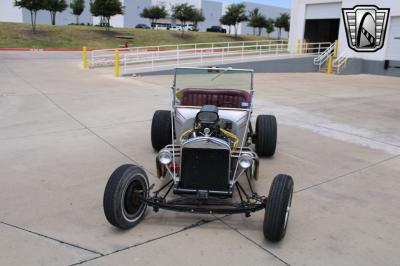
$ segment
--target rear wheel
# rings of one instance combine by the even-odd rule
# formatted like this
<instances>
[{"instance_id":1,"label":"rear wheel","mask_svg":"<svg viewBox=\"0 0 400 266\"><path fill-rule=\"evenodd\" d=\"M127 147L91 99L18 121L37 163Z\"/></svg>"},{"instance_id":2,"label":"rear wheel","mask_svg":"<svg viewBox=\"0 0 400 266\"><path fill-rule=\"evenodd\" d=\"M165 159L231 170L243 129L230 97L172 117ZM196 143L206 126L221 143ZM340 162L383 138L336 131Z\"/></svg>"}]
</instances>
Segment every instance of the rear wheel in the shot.
<instances>
[{"instance_id":1,"label":"rear wheel","mask_svg":"<svg viewBox=\"0 0 400 266\"><path fill-rule=\"evenodd\" d=\"M269 157L274 155L276 149L277 137L277 122L275 116L271 115L258 115L256 122L256 132L255 145L255 149L258 155L261 156Z\"/></svg>"},{"instance_id":2,"label":"rear wheel","mask_svg":"<svg viewBox=\"0 0 400 266\"><path fill-rule=\"evenodd\" d=\"M285 175L280 174L275 177L270 188L269 194L266 205L264 218L263 231L265 238L273 242L277 242L281 240L285 235L291 206L293 191L293 180L291 176Z\"/></svg>"},{"instance_id":3,"label":"rear wheel","mask_svg":"<svg viewBox=\"0 0 400 266\"><path fill-rule=\"evenodd\" d=\"M167 145L171 144L172 140L172 132L171 115L171 111L165 110L157 110L154 114L152 121L151 130L151 140L153 148L157 151L161 150L162 149Z\"/></svg>"},{"instance_id":4,"label":"rear wheel","mask_svg":"<svg viewBox=\"0 0 400 266\"><path fill-rule=\"evenodd\" d=\"M147 198L149 188L148 179L143 169L137 166L128 164L121 166L114 171L109 179L104 192L103 203L104 212L107 219L111 224L121 229L128 229L133 227L141 221L145 213L147 205L141 198Z\"/></svg>"}]
</instances>

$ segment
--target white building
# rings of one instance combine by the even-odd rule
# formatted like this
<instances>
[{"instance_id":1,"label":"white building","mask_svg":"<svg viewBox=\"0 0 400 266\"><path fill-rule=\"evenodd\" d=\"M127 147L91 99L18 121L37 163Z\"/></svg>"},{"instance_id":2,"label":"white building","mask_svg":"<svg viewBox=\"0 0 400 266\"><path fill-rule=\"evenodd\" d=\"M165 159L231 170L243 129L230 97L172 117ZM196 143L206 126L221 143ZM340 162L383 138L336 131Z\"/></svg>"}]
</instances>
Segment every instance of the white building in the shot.
<instances>
[{"instance_id":1,"label":"white building","mask_svg":"<svg viewBox=\"0 0 400 266\"><path fill-rule=\"evenodd\" d=\"M333 41L338 40L339 44L338 53L339 56L345 52L349 58L356 58L362 61L358 67L361 73L380 73L400 71L400 69L395 70L395 66L400 66L400 0L365 0L361 2L358 0L293 0L291 11L291 23L289 41L289 45L291 49L296 49L299 40L301 41L306 40L309 42ZM386 33L383 48L375 52L356 52L349 48L347 41L346 32L344 22L342 15L342 8L352 8L357 5L375 5L379 8L390 8L390 12L388 20ZM389 60L385 67L384 60ZM388 62L392 69L388 70Z\"/></svg>"},{"instance_id":2,"label":"white building","mask_svg":"<svg viewBox=\"0 0 400 266\"><path fill-rule=\"evenodd\" d=\"M258 8L259 9L261 14L263 14L266 18L270 18L275 19L281 15L279 14L286 13L290 14L290 9L285 8L255 3L244 1L243 3L245 4L246 8L246 13L248 14L256 8ZM248 26L248 22L241 22L238 28L238 33L241 34L253 34L253 28ZM281 32L281 37L284 38L288 38L289 36L289 32L285 32L283 28ZM278 37L278 30L276 30L270 34L270 37L274 37L274 38ZM264 28L262 31L262 36L266 36L267 34ZM228 6L230 4L224 4L224 11ZM255 33L258 34L258 28ZM231 30L233 33L233 26ZM223 13L226 11L222 12Z\"/></svg>"},{"instance_id":3,"label":"white building","mask_svg":"<svg viewBox=\"0 0 400 266\"><path fill-rule=\"evenodd\" d=\"M19 8L14 6L14 0L0 0L0 22L8 22L29 23L31 22L30 13L28 10ZM76 23L76 17L70 12L72 12L69 6L71 0L66 0L68 7L65 11L61 13L57 13L56 18L56 25L67 25L71 23ZM79 18L79 23L93 23L93 18L89 10L89 4L90 0L85 0L85 9ZM37 15L37 24L51 24L50 15L48 11L39 11Z\"/></svg>"},{"instance_id":4,"label":"white building","mask_svg":"<svg viewBox=\"0 0 400 266\"><path fill-rule=\"evenodd\" d=\"M200 31L206 31L207 28L216 25L220 25L219 19L225 11L227 4L223 4L221 1L211 0L124 0L120 0L125 7L125 14L112 17L110 22L113 27L134 27L138 24L149 24L149 20L141 17L140 14L145 7L156 5L164 5L169 12L174 5L182 3L187 3L193 5L197 8L201 9L206 20L198 25ZM14 6L14 0L0 0L0 21L7 22L17 22L30 23L30 14L28 10L19 8ZM249 2L245 2L246 8L248 12L257 7L267 17L274 19L284 12L290 13L289 9L278 7L259 4ZM76 19L71 13L70 7L62 13L57 13L56 20L56 25L66 25L71 23L75 23ZM89 0L85 0L85 9L83 13L80 17L80 23L87 23L98 24L100 20L90 14ZM50 24L50 14L46 11L38 11L37 24ZM239 24L239 34L253 34L253 29L247 26L247 22ZM166 19L161 21L176 24L170 19ZM277 37L277 31L271 33L271 37ZM282 32L282 37L288 37L288 32ZM68 7L72 0L67 0ZM262 35L266 35L265 29Z\"/></svg>"}]
</instances>

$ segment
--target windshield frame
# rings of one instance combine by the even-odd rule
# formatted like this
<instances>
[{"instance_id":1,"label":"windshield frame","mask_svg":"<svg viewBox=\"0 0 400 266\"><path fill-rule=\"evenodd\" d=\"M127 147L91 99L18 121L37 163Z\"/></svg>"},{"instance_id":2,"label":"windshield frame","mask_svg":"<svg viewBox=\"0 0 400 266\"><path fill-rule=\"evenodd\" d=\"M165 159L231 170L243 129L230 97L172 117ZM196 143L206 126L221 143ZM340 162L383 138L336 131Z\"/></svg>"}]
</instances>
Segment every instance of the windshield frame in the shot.
<instances>
[{"instance_id":1,"label":"windshield frame","mask_svg":"<svg viewBox=\"0 0 400 266\"><path fill-rule=\"evenodd\" d=\"M236 90L241 90L246 91L250 93L251 100L250 107L248 108L222 108L225 109L239 110L248 111L252 111L253 104L254 88L254 71L250 69L243 69L225 68L214 68L216 69L224 73L228 71L240 71L249 73L251 77L251 81L250 88L249 90L243 89L233 89ZM176 84L177 70L182 69L204 70L208 70L213 69L214 67L203 68L199 67L180 67L175 69L174 74L173 84L171 88L172 90L172 107L175 112L175 108L180 107L185 107L187 106L183 106L177 105L176 92L177 89ZM189 108L200 108L197 106L192 106ZM206 90L208 89L212 90L209 88L202 88Z\"/></svg>"},{"instance_id":2,"label":"windshield frame","mask_svg":"<svg viewBox=\"0 0 400 266\"><path fill-rule=\"evenodd\" d=\"M180 67L175 69L174 73L173 88L176 89L177 83L177 75L178 71L182 69L195 70L207 70L205 71L213 70L217 70L222 75L229 72L229 71L236 72L240 72L249 73L251 78L250 79L250 87L249 89L245 89L233 88L231 89L242 90L252 92L254 91L254 70L248 69L243 69L227 68L209 67L205 68L197 67ZM206 90L212 88L201 88Z\"/></svg>"}]
</instances>

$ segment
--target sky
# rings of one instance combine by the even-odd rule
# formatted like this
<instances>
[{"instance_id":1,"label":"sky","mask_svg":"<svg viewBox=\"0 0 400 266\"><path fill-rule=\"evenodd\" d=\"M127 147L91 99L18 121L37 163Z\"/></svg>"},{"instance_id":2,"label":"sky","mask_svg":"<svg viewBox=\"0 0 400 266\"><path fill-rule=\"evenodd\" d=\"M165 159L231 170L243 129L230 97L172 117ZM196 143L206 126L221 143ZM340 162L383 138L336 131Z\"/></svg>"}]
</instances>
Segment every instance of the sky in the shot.
<instances>
[{"instance_id":1,"label":"sky","mask_svg":"<svg viewBox=\"0 0 400 266\"><path fill-rule=\"evenodd\" d=\"M277 6L288 8L291 8L291 4L292 0L246 0L245 1L250 2L251 2L263 4ZM245 2L242 0L222 0L222 2L229 3L236 3Z\"/></svg>"}]
</instances>

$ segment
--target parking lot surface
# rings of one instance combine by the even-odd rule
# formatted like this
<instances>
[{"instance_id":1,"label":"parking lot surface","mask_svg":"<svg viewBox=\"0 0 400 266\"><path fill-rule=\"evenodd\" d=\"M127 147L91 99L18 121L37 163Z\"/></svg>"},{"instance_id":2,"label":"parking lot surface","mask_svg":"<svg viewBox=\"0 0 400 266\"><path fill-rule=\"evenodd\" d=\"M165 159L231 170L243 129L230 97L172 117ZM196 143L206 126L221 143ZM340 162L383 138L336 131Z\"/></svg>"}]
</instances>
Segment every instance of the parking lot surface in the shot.
<instances>
[{"instance_id":1,"label":"parking lot surface","mask_svg":"<svg viewBox=\"0 0 400 266\"><path fill-rule=\"evenodd\" d=\"M143 222L133 229L123 232L112 227L103 216L102 201L104 188L109 176L115 168L124 163L139 164L147 170L151 183L160 184L155 177L155 154L150 145L150 123L155 109L170 109L171 76L150 76L123 78L80 69L78 53L48 53L2 52L0 59L0 265L156 265L397 265L400 242L400 182L400 95L399 78L366 75L348 76L328 76L320 73L300 74L256 74L255 82L256 96L254 120L259 113L276 114L278 121L278 140L277 153L272 159L261 159L260 177L256 184L259 194L267 194L272 179L278 172L293 175L295 190L287 235L278 245L267 242L262 235L263 212L254 214L249 218L239 215L226 216L194 215L162 211L154 214L150 208Z\"/></svg>"}]
</instances>

